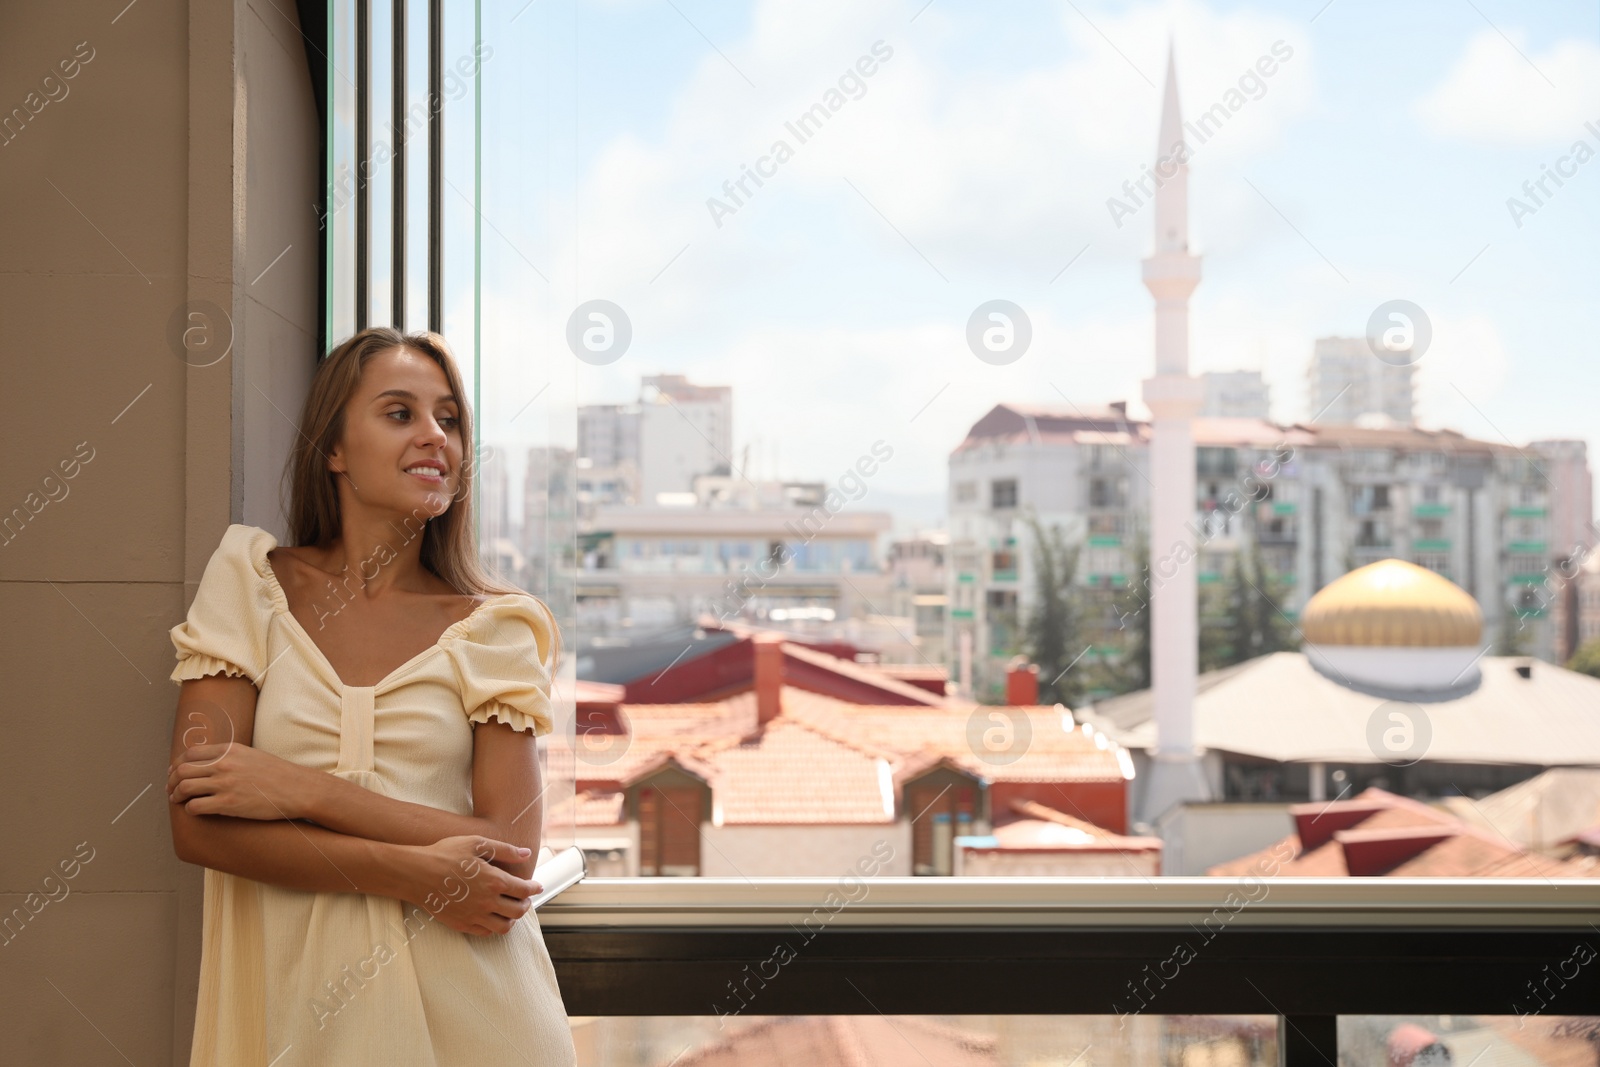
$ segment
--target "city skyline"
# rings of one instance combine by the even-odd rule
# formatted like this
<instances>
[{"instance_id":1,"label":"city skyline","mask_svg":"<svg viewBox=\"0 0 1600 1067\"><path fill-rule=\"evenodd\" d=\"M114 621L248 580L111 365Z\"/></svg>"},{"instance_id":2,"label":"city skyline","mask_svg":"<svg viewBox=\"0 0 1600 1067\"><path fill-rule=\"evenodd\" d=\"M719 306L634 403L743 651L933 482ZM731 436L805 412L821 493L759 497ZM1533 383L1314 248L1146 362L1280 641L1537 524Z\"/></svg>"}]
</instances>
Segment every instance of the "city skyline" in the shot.
<instances>
[{"instance_id":1,"label":"city skyline","mask_svg":"<svg viewBox=\"0 0 1600 1067\"><path fill-rule=\"evenodd\" d=\"M1166 50L1175 47L1182 93L1207 138L1194 149L1195 236L1209 282L1194 299L1195 371L1262 368L1279 423L1308 419L1306 370L1319 337L1360 337L1380 304L1408 298L1430 316L1433 346L1419 360L1418 422L1494 441L1597 437L1595 416L1581 401L1597 372L1582 356L1594 314L1579 294L1597 280L1574 235L1593 219L1588 170L1544 188L1532 213L1505 207L1562 160L1586 133L1580 105L1595 44L1577 15L1484 8L1484 17L1435 4L1391 15L1392 37L1367 42L1344 12L1278 4L1024 5L973 40L974 10L953 5L808 6L768 3L660 11L626 3L584 6L555 47L551 112L577 107L578 126L557 126L556 162L541 166L535 218L519 218L506 194L486 193L485 212L505 239L485 233L486 343L491 346L533 290L554 322L571 297L615 299L633 321L632 347L613 364L578 367L568 398L575 405L630 400L638 378L665 371L735 387L734 452L769 458L780 440L784 477L821 476L860 450L850 431L867 425L906 458L879 486L884 493L942 493L946 458L972 423L997 402L1093 405L1124 399L1139 414L1138 381L1153 364L1147 310L1136 262L1149 251L1147 204L1128 194L1149 166ZM1016 301L1031 319L1033 344L1015 363L997 367L976 359L961 336L973 309L994 297ZM548 378L527 359L485 403L485 440ZM801 140L786 128L839 84L842 71L866 68L831 119ZM762 164L776 140L789 142L794 157ZM535 33L535 11L505 33ZM736 184L752 167L771 173L760 183ZM1009 162L983 167L984 151Z\"/></svg>"}]
</instances>

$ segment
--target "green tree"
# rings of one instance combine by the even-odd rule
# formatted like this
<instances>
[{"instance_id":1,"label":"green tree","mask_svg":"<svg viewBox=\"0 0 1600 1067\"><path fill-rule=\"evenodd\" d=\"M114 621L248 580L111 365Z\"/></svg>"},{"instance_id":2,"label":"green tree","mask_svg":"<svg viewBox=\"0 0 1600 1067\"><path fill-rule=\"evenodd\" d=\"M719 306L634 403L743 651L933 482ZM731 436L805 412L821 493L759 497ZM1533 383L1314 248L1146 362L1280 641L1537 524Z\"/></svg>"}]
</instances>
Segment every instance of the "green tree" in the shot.
<instances>
[{"instance_id":1,"label":"green tree","mask_svg":"<svg viewBox=\"0 0 1600 1067\"><path fill-rule=\"evenodd\" d=\"M1293 649L1295 645L1293 627L1283 614L1279 605L1286 599L1284 585L1268 572L1258 544L1253 544L1248 556L1238 553L1233 561L1226 597L1226 620L1219 666L1237 663L1274 652Z\"/></svg>"},{"instance_id":2,"label":"green tree","mask_svg":"<svg viewBox=\"0 0 1600 1067\"><path fill-rule=\"evenodd\" d=\"M1081 640L1081 606L1074 583L1079 555L1079 546L1069 544L1060 526L1053 523L1047 532L1034 514L1026 517L1032 531L1035 589L1035 603L1027 618L1024 629L1024 644L1031 661L1039 666L1040 703L1062 703L1072 708L1081 695L1083 674L1068 669L1084 650Z\"/></svg>"},{"instance_id":3,"label":"green tree","mask_svg":"<svg viewBox=\"0 0 1600 1067\"><path fill-rule=\"evenodd\" d=\"M1124 541L1130 564L1127 585L1110 596L1104 605L1103 628L1107 635L1116 634L1114 648L1096 658L1088 677L1094 692L1115 695L1151 686L1152 610L1154 581L1150 572L1151 566L1148 535L1135 524Z\"/></svg>"},{"instance_id":4,"label":"green tree","mask_svg":"<svg viewBox=\"0 0 1600 1067\"><path fill-rule=\"evenodd\" d=\"M1571 658L1565 663L1568 669L1600 678L1600 638L1593 638L1578 647Z\"/></svg>"},{"instance_id":5,"label":"green tree","mask_svg":"<svg viewBox=\"0 0 1600 1067\"><path fill-rule=\"evenodd\" d=\"M1233 590L1232 585L1218 584L1199 584L1197 593L1198 633L1198 670L1202 673L1218 669L1234 661L1230 660L1231 646L1228 636L1232 617L1230 601Z\"/></svg>"},{"instance_id":6,"label":"green tree","mask_svg":"<svg viewBox=\"0 0 1600 1067\"><path fill-rule=\"evenodd\" d=\"M1523 656L1528 654L1528 648L1531 632L1524 614L1508 601L1502 613L1500 630L1494 653L1499 656Z\"/></svg>"},{"instance_id":7,"label":"green tree","mask_svg":"<svg viewBox=\"0 0 1600 1067\"><path fill-rule=\"evenodd\" d=\"M1600 637L1591 637L1578 646L1578 651L1574 651L1573 656L1566 663L1566 669L1600 678Z\"/></svg>"}]
</instances>

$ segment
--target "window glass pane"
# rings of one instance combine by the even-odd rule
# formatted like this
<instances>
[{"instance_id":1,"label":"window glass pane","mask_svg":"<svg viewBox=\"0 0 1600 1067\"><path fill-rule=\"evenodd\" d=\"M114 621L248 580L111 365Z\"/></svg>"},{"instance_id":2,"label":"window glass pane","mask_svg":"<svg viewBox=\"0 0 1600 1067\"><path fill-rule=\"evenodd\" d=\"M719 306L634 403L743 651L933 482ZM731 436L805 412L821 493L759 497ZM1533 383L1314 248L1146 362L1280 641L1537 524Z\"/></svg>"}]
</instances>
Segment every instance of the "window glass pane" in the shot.
<instances>
[{"instance_id":1,"label":"window glass pane","mask_svg":"<svg viewBox=\"0 0 1600 1067\"><path fill-rule=\"evenodd\" d=\"M572 623L572 657L563 693L621 731L549 755L569 832L625 872L817 873L876 834L896 843L909 874L956 877L1050 851L1053 873L1082 873L1096 849L1145 867L1161 837L1161 874L1218 874L1290 848L1296 874L1577 876L1594 865L1583 825L1552 841L1518 828L1515 789L1557 764L1600 761L1600 730L1556 715L1589 602L1554 551L1594 540L1580 383L1554 353L1591 330L1571 318L1585 276L1549 212L1484 245L1455 279L1434 277L1462 239L1460 193L1395 204L1390 174L1437 169L1417 145L1448 140L1482 203L1500 202L1483 176L1521 168L1523 155L1419 112L1420 84L1395 87L1344 60L1350 25L1245 9L1167 26L1107 8L1090 14L1023 5L999 20L960 5L805 12L784 2L637 6L558 1L444 16L443 329L470 361L479 422L484 551ZM1313 638L1316 596L1355 569L1394 565L1462 610L1455 645L1384 623L1375 580L1360 603L1367 643ZM406 324L426 321L426 3L406 0L408 138ZM1416 279L1444 352L1484 345L1479 383L1427 378L1465 364L1382 358L1367 330L1384 276ZM1314 104L1337 85L1373 123L1423 123L1383 175L1339 168L1364 150ZM705 792L671 822L663 805L683 783L658 783L647 863L638 766L704 759ZM964 766L979 784L970 810L914 810L920 758ZM1548 419L1495 369L1505 337L1549 360ZM1157 181L1153 141L1181 129L1196 150L1178 186ZM787 775L827 770L826 802L785 809ZM1567 14L1517 15L1517 30L1558 40L1578 32ZM1439 75L1477 44L1455 31L1419 68ZM1153 781L1183 762L1182 809L1161 808ZM779 742L803 707L824 756ZM792 646L758 671L756 630ZM1549 298L1545 317L1506 295L1532 283ZM693 863L670 856L693 825L704 848ZM332 52L348 56L347 5L337 5ZM1407 801L1448 830L1405 830ZM1478 862L1458 843L1481 833L1500 851ZM1396 758L1394 738L1420 739L1415 759ZM334 239L329 260L343 273L349 251ZM1260 370L1218 366L1252 352ZM349 136L336 85L333 128ZM1358 282L1332 264L1368 263ZM1175 603L1181 626L1151 618Z\"/></svg>"},{"instance_id":2,"label":"window glass pane","mask_svg":"<svg viewBox=\"0 0 1600 1067\"><path fill-rule=\"evenodd\" d=\"M323 231L327 264L327 333L331 345L355 332L356 192L359 171L355 136L357 103L356 24L354 5L348 2L328 5L330 36L328 58L330 67L329 84L331 103L328 135L328 174Z\"/></svg>"},{"instance_id":3,"label":"window glass pane","mask_svg":"<svg viewBox=\"0 0 1600 1067\"><path fill-rule=\"evenodd\" d=\"M446 222L445 321L448 330L476 346L475 402L479 413L485 488L480 523L485 551L492 551L522 586L545 601L562 625L564 648L554 685L557 730L543 747L546 842L555 850L572 844L575 823L603 808L577 806L573 787L578 759L593 749L600 763L608 758L609 705L583 705L600 718L584 720L589 746L578 744L576 669L582 650L573 597L577 572L576 363L564 341L566 296L553 266L566 239L563 207L547 186L549 176L571 162L571 109L570 6L481 4L481 26L474 33L472 5L445 4L448 17L441 96L447 121L443 207ZM594 855L601 863L617 842L603 843ZM636 554L642 546L635 540L625 550Z\"/></svg>"},{"instance_id":4,"label":"window glass pane","mask_svg":"<svg viewBox=\"0 0 1600 1067\"><path fill-rule=\"evenodd\" d=\"M862 1014L831 1016L765 1016L745 1013L741 1008L757 1006L765 980L781 981L783 956L774 956L740 972L716 1014L703 1017L592 1017L572 1021L581 1063L607 1067L665 1067L677 1061L729 1067L790 1062L773 1050L803 1050L807 1063L868 1063L885 1067L968 1064L998 1067L1144 1067L1155 1064L1177 1067L1275 1067L1279 1061L1275 1018L1254 1016L918 1016L876 1014L864 1001Z\"/></svg>"},{"instance_id":5,"label":"window glass pane","mask_svg":"<svg viewBox=\"0 0 1600 1067\"><path fill-rule=\"evenodd\" d=\"M368 227L368 324L393 325L394 199L395 155L403 146L402 127L394 123L394 3L390 0L369 0L369 146L366 178L370 208Z\"/></svg>"},{"instance_id":6,"label":"window glass pane","mask_svg":"<svg viewBox=\"0 0 1600 1067\"><path fill-rule=\"evenodd\" d=\"M1435 1065L1497 1064L1544 1065L1587 1062L1595 1057L1595 1042L1600 1036L1600 1018L1545 1015L1539 1007L1545 998L1525 989L1520 1014L1504 1016L1450 1015L1420 1016L1340 1016L1338 1020L1339 1059L1347 1067L1431 1067ZM1578 963L1574 960L1566 966L1575 976ZM1554 982L1544 996L1553 996L1557 990Z\"/></svg>"}]
</instances>

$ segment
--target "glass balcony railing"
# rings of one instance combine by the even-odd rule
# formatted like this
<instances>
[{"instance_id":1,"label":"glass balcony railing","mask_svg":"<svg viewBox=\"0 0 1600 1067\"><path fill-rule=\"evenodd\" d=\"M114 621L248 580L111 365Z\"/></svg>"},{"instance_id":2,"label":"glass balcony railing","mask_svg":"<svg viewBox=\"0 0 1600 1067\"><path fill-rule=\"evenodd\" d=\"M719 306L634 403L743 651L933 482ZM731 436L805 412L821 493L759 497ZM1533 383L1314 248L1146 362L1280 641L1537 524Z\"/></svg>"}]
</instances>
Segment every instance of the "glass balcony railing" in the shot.
<instances>
[{"instance_id":1,"label":"glass balcony railing","mask_svg":"<svg viewBox=\"0 0 1600 1067\"><path fill-rule=\"evenodd\" d=\"M697 1048L720 1051L728 1064L747 1025L800 1034L803 1019L848 1018L854 1039L874 1048L897 1025L906 1044L868 1062L1066 1064L1092 1046L1087 1063L1190 1063L1181 1048L1227 1048L1226 1063L1303 1065L1382 1064L1385 1042L1504 1046L1537 1015L1549 1040L1557 1023L1600 1006L1600 966L1582 964L1600 902L1592 883L1555 884L1544 880L1199 878L1117 879L863 877L843 871L839 878L587 880L548 904L538 915L576 1034L598 1023L657 1050L626 1062L667 1064ZM941 1043L964 1031L983 1058L951 1059ZM1565 1047L1594 1061L1580 1020ZM1189 1031L1197 1016L1208 1020L1209 1034ZM1554 1062L1530 1057L1493 1062Z\"/></svg>"}]
</instances>

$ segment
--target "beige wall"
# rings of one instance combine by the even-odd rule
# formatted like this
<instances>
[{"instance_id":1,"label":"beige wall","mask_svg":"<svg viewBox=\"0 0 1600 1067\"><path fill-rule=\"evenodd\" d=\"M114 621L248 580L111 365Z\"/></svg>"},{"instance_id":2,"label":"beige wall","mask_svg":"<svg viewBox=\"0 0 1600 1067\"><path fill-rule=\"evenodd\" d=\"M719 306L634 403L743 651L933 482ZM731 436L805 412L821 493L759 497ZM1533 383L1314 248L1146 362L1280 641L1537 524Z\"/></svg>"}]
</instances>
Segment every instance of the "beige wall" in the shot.
<instances>
[{"instance_id":1,"label":"beige wall","mask_svg":"<svg viewBox=\"0 0 1600 1067\"><path fill-rule=\"evenodd\" d=\"M0 119L22 108L0 138L0 323L4 324L5 459L0 472L0 595L6 608L0 652L0 764L6 832L0 854L0 1062L187 1064L198 967L201 871L173 857L163 785L177 689L166 677L175 660L166 630L180 620L206 562L228 522L247 521L279 532L277 476L314 360L319 126L293 4L283 0L110 3L0 4ZM168 322L198 300L217 305L234 324L232 351L210 367L189 366L168 343ZM67 80L57 64L81 57Z\"/></svg>"}]
</instances>

